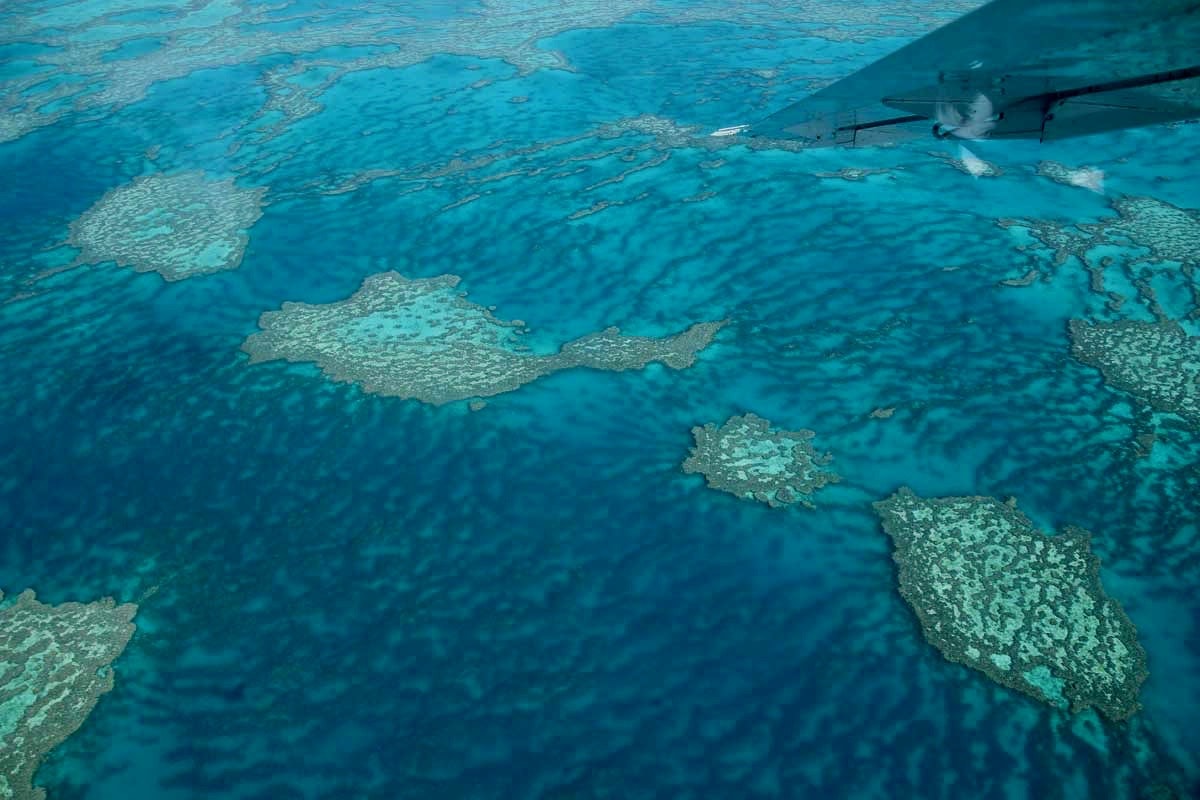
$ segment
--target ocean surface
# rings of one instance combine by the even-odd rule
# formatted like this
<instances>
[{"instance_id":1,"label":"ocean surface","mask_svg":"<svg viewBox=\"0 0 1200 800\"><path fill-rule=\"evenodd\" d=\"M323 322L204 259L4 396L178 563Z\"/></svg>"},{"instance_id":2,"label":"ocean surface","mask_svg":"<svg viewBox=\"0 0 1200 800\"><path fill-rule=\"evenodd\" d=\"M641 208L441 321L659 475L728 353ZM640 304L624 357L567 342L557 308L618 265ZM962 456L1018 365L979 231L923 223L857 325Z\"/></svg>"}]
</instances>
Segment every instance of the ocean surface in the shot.
<instances>
[{"instance_id":1,"label":"ocean surface","mask_svg":"<svg viewBox=\"0 0 1200 800\"><path fill-rule=\"evenodd\" d=\"M389 2L204 0L0 1L0 586L8 596L32 587L46 604L111 597L139 604L134 638L115 664L116 686L37 773L51 800L495 798L1188 798L1200 785L1200 428L1113 385L1071 355L1068 321L1172 318L1195 336L1194 274L1157 262L1119 269L1146 248L1116 236L1105 297L1076 257L1036 242L1029 225L1111 221L1122 198L1149 198L1193 221L1200 204L1200 125L1172 125L1047 144L921 140L895 148L793 152L707 133L757 120L974 7L972 2L803 3L678 0ZM1090 530L1104 587L1135 623L1149 663L1140 713L1124 723L1054 709L942 657L898 592L892 545L870 505L904 485L923 496L1009 496L1046 533L1072 524ZM393 270L410 279L457 275L465 300L526 326L530 352L541 353L614 325L630 336L669 337L698 322L727 322L687 368L565 369L470 406L369 393L303 362L251 362L241 345L283 303L332 304L352 296L368 276ZM742 500L682 471L695 427L750 412L785 430L809 430L841 480L813 493L814 509ZM188 222L200 240L155 248L156 207L104 208L118 188L183 174L183 193L208 186L220 200ZM1048 163L1103 172L1102 187L1053 180ZM202 273L165 280L166 262L198 264Z\"/></svg>"}]
</instances>

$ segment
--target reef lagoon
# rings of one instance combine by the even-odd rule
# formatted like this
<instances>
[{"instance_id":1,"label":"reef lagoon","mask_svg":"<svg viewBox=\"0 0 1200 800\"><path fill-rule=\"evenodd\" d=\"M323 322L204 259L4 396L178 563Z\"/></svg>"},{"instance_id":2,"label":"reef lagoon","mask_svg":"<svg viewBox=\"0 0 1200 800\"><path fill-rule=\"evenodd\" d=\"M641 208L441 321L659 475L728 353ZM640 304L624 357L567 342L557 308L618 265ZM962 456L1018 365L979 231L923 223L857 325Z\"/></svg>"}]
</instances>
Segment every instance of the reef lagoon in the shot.
<instances>
[{"instance_id":1,"label":"reef lagoon","mask_svg":"<svg viewBox=\"0 0 1200 800\"><path fill-rule=\"evenodd\" d=\"M37 0L0 3L0 761L0 798L66 800L837 798L1115 799L1200 797L1200 180L1200 124L1175 124L1053 143L919 140L894 147L808 150L711 132L758 120L979 5L969 0L797 3L702 0L315 2L308 0Z\"/></svg>"}]
</instances>

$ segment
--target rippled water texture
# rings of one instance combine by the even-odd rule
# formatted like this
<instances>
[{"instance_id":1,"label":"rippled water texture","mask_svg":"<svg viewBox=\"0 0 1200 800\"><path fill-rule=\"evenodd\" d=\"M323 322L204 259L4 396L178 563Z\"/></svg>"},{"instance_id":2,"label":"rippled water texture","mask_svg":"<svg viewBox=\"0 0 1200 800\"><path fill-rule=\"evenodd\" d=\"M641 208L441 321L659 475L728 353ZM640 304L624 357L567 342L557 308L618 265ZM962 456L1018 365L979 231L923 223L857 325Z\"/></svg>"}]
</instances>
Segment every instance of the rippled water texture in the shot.
<instances>
[{"instance_id":1,"label":"rippled water texture","mask_svg":"<svg viewBox=\"0 0 1200 800\"><path fill-rule=\"evenodd\" d=\"M1200 125L1179 125L1045 145L923 141L893 149L793 152L705 134L756 120L966 10L972 2L783 3L668 0L256 3L233 0L0 1L0 584L9 602L31 588L41 603L137 603L136 633L112 667L115 685L36 773L51 800L254 798L1072 798L1187 797L1200 786L1200 526L1198 239ZM1103 590L1134 623L1149 673L1129 720L1067 712L943 657L900 592L893 545L871 505L907 486L919 497L1013 498L1036 532L1088 530ZM805 502L754 502L683 471L701 430L749 413L808 446L802 461L778 443L737 445L804 476ZM399 305L385 293L354 296L371 276L393 273L398 286L440 288ZM419 390L395 372L421 367ZM1028 685L1057 685L1032 666Z\"/></svg>"}]
</instances>

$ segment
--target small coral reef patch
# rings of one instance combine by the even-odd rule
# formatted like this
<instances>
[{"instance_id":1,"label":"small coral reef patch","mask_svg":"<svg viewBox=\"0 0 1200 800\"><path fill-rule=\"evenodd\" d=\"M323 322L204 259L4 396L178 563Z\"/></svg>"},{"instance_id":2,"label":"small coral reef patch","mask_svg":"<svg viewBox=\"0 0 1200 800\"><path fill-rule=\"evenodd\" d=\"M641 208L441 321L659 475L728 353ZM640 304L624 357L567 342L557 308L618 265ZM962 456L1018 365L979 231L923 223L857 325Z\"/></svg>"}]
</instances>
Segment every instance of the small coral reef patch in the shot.
<instances>
[{"instance_id":1,"label":"small coral reef patch","mask_svg":"<svg viewBox=\"0 0 1200 800\"><path fill-rule=\"evenodd\" d=\"M1075 527L1053 536L1044 535L1013 505L988 497L920 498L907 488L873 505L895 546L894 559L898 566L900 593L916 612L926 638L949 660L978 669L999 683L1057 707L1079 711L1093 706L1112 720L1122 720L1139 711L1138 692L1147 675L1145 656L1135 629L1118 602L1106 596L1099 580L1099 562L1090 549L1090 534Z\"/></svg>"},{"instance_id":2,"label":"small coral reef patch","mask_svg":"<svg viewBox=\"0 0 1200 800\"><path fill-rule=\"evenodd\" d=\"M812 494L827 484L837 482L840 476L823 468L833 459L829 454L817 454L809 441L816 435L810 430L789 431L773 429L768 420L750 413L732 417L719 427L712 423L692 429L696 444L682 466L683 472L703 474L709 486L748 499L754 499L774 507L797 504L813 508Z\"/></svg>"},{"instance_id":3,"label":"small coral reef patch","mask_svg":"<svg viewBox=\"0 0 1200 800\"><path fill-rule=\"evenodd\" d=\"M435 405L506 393L553 372L578 367L612 371L639 369L653 361L678 370L692 366L697 352L707 347L724 322L699 323L676 335L661 338L629 336L612 327L568 343L552 355L533 355L521 341L523 322L498 320L486 308L470 302L456 289L461 278L451 275L411 280L393 271L367 277L357 292L345 300L325 305L286 302L279 311L266 312L259 319L260 332L250 335L241 346L253 363L278 359L317 364L326 376L336 381L357 383L367 393L414 399Z\"/></svg>"},{"instance_id":4,"label":"small coral reef patch","mask_svg":"<svg viewBox=\"0 0 1200 800\"><path fill-rule=\"evenodd\" d=\"M33 591L24 591L13 604L0 609L0 797L9 800L43 800L45 791L32 785L34 774L44 756L79 728L102 695L113 687L114 679L110 664L122 653L134 632L133 618L137 609L133 604L116 605L110 598L87 604L73 603L51 606L38 602Z\"/></svg>"},{"instance_id":5,"label":"small coral reef patch","mask_svg":"<svg viewBox=\"0 0 1200 800\"><path fill-rule=\"evenodd\" d=\"M1099 369L1107 383L1140 399L1157 410L1177 414L1192 426L1200 430L1200 337L1189 336L1178 323L1172 321L1152 323L1127 320L1109 323L1093 323L1073 319L1069 324L1072 355L1080 362Z\"/></svg>"},{"instance_id":6,"label":"small coral reef patch","mask_svg":"<svg viewBox=\"0 0 1200 800\"><path fill-rule=\"evenodd\" d=\"M958 158L946 153L932 151L928 154L939 159L963 173L976 178L983 177L998 177L1003 175L1003 171L993 163L983 160L965 147L960 145Z\"/></svg>"},{"instance_id":7,"label":"small coral reef patch","mask_svg":"<svg viewBox=\"0 0 1200 800\"><path fill-rule=\"evenodd\" d=\"M248 241L248 231L261 216L265 188L240 188L231 180L210 180L203 172L195 171L171 175L158 173L137 178L133 182L111 189L71 225L70 243L81 250L77 263L115 262L141 272L157 272L169 282L239 267Z\"/></svg>"},{"instance_id":8,"label":"small coral reef patch","mask_svg":"<svg viewBox=\"0 0 1200 800\"><path fill-rule=\"evenodd\" d=\"M1105 173L1098 168L1087 166L1072 168L1058 162L1046 160L1038 163L1036 169L1036 175L1045 177L1059 184L1088 189L1094 192L1103 193Z\"/></svg>"}]
</instances>

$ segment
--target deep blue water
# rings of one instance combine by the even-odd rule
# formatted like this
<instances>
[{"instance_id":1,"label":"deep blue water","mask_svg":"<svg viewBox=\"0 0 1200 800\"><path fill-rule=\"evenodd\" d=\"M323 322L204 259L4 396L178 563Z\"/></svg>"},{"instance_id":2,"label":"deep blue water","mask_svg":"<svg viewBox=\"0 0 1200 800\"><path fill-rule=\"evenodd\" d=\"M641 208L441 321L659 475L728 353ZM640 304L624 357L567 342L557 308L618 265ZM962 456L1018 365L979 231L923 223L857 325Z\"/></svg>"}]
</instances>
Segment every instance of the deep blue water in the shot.
<instances>
[{"instance_id":1,"label":"deep blue water","mask_svg":"<svg viewBox=\"0 0 1200 800\"><path fill-rule=\"evenodd\" d=\"M290 51L221 45L125 105L84 107L0 145L0 295L33 294L0 307L0 586L10 595L32 586L45 603L112 597L140 603L137 635L116 665L117 686L38 772L51 798L876 798L1134 798L1163 783L1183 798L1200 787L1200 739L1192 722L1199 704L1200 432L1105 385L1098 372L1069 358L1068 319L1150 318L1136 302L1110 312L1077 265L1058 266L996 223L1005 216L1094 222L1119 195L1148 195L1184 208L1200 208L1191 162L1200 145L1197 125L1130 132L1053 145L971 145L1005 174L976 180L942 161L958 147L932 140L893 150L756 151L740 145L708 150L707 129L751 120L921 33L920 23L864 27L865 41L830 41L774 6L622 3L551 23L514 5L424 4L390 23L410 38L384 48L349 27L367 11L296 4L302 24L275 10L260 23L287 35L325 24L333 34ZM1092 530L1105 586L1136 623L1150 663L1142 714L1121 725L1040 705L938 655L897 592L890 546L869 505L904 484L923 494L1011 495L1045 531L1069 523ZM560 373L491 399L482 412L368 395L307 365L249 364L238 348L262 314L286 302L333 303L387 268L411 277L458 274L470 300L531 325L535 344L557 344L615 324L630 334L665 336L700 320L730 320L690 369ZM141 175L198 170L269 191L239 269L173 283L108 262L80 266L34 283L37 273L73 262L68 227L106 192ZM695 426L749 410L787 429L811 428L844 481L817 494L817 509L774 509L719 493L680 471ZM351 71L312 96L323 108L265 134L266 70L322 69L432 41L442 49L412 63ZM169 41L145 51L138 3L119 2L128 42L97 83L133 80L119 68L190 45ZM13 23L9 54L25 60L92 28L59 10L60 35ZM1036 177L1040 159L1105 169L1105 195ZM653 136L630 120L643 114L700 131ZM528 48L558 53L572 69L525 69ZM1022 288L996 286L1035 264L1054 277ZM891 169L859 181L817 176L848 167ZM1151 459L1130 454L1135 435L1160 434ZM256 23L233 15L222 24L246 37ZM0 4L0 24L22 22L22 9Z\"/></svg>"}]
</instances>

